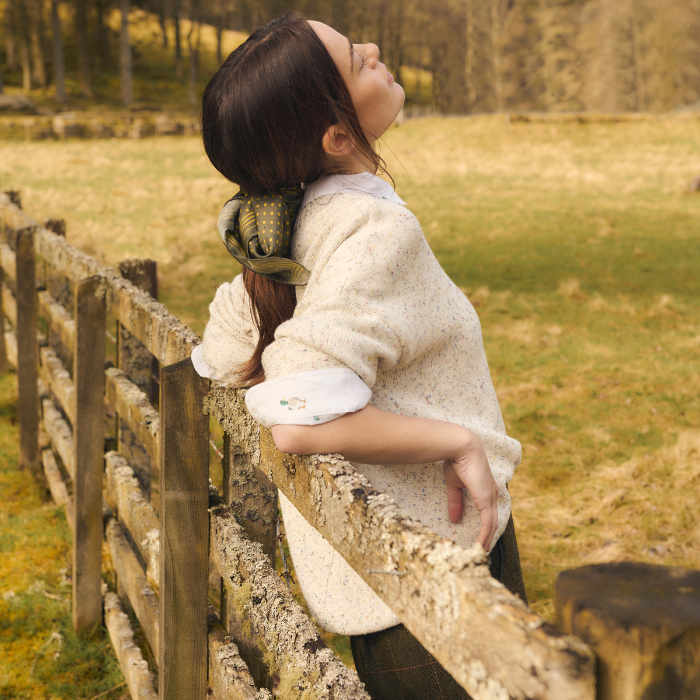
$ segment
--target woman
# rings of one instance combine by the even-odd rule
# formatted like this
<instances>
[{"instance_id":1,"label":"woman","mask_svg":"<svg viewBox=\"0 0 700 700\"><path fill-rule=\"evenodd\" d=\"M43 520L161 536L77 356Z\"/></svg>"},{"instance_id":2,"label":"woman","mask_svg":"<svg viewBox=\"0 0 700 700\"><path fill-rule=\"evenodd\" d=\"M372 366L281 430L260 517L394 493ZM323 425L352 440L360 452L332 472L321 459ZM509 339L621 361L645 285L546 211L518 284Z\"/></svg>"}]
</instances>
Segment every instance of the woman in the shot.
<instances>
[{"instance_id":1,"label":"woman","mask_svg":"<svg viewBox=\"0 0 700 700\"><path fill-rule=\"evenodd\" d=\"M445 274L426 243L419 224L390 185L375 174L385 168L374 147L403 106L404 93L380 61L377 46L354 44L331 28L293 12L257 31L230 56L208 85L203 98L204 149L215 167L242 190L224 206L217 227L228 250L243 266L243 274L218 289L202 344L192 356L198 371L227 386L250 386L245 399L252 416L271 428L278 450L294 454L341 453L412 515L465 547L477 542L492 553L491 574L525 598L506 485L520 459L520 443L507 437L486 362L478 318L467 299ZM296 572L311 613L328 631L350 635L357 671L373 698L462 698L469 697L406 630L390 610L280 492L280 504Z\"/></svg>"}]
</instances>

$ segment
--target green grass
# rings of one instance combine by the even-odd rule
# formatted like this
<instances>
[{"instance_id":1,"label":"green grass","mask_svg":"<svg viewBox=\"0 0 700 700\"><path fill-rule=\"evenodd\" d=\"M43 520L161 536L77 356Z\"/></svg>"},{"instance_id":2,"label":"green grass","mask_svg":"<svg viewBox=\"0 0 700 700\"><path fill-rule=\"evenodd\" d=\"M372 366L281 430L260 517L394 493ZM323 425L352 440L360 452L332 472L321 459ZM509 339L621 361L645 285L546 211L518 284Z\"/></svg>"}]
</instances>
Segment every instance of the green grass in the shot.
<instances>
[{"instance_id":1,"label":"green grass","mask_svg":"<svg viewBox=\"0 0 700 700\"><path fill-rule=\"evenodd\" d=\"M534 609L550 618L556 572L585 563L627 559L700 568L700 520L696 499L700 477L700 334L700 195L686 193L687 184L700 173L700 134L697 120L669 117L635 123L510 124L502 117L415 120L388 132L383 149L399 191L417 217L441 263L474 304L480 316L489 363L509 433L523 443L524 458L510 486L527 588ZM130 255L159 260L161 297L171 310L201 335L216 287L236 274L236 266L223 249L214 226L221 204L236 191L208 165L197 138L165 138L131 141L0 144L0 187L21 189L26 210L38 219L50 215L68 220L68 240L111 264ZM341 653L345 638L329 639Z\"/></svg>"},{"instance_id":2,"label":"green grass","mask_svg":"<svg viewBox=\"0 0 700 700\"><path fill-rule=\"evenodd\" d=\"M0 559L0 698L4 700L37 700L46 698L87 699L122 683L123 679L115 656L104 633L77 634L72 630L71 611L71 536L63 508L55 506L45 486L29 472L19 470L17 460L18 429L16 423L16 383L14 374L0 376ZM122 687L104 696L108 700L124 697Z\"/></svg>"}]
</instances>

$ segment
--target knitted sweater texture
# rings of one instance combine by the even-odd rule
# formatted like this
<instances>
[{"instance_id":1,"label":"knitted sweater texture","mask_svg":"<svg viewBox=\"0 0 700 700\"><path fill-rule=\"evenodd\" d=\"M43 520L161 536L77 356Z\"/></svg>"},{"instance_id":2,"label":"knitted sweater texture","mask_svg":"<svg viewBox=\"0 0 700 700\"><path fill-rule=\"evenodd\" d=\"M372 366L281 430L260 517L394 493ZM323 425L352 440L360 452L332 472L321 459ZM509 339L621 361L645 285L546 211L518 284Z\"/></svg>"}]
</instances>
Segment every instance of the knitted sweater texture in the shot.
<instances>
[{"instance_id":1,"label":"knitted sweater texture","mask_svg":"<svg viewBox=\"0 0 700 700\"><path fill-rule=\"evenodd\" d=\"M323 369L351 368L372 391L370 404L388 412L452 422L469 428L481 439L499 490L497 539L502 534L510 514L510 499L506 486L522 456L519 442L507 436L486 359L478 316L466 297L447 276L430 249L414 214L398 204L363 194L340 194L321 197L304 207L298 219L290 256L312 272L307 287L297 287L297 305L293 318L278 327L274 341L262 354L266 380ZM313 616L329 631L345 634L365 634L399 624L395 615L281 493L280 499L288 540L299 582ZM480 528L479 514L465 488L463 517L459 524L450 523L441 464L385 465L354 464L378 489L391 495L404 509L438 533L467 548L475 542ZM220 287L210 307L211 316L204 335L202 356L222 384L233 384L240 366L248 360L257 341L257 332L251 319L249 302L240 276Z\"/></svg>"}]
</instances>

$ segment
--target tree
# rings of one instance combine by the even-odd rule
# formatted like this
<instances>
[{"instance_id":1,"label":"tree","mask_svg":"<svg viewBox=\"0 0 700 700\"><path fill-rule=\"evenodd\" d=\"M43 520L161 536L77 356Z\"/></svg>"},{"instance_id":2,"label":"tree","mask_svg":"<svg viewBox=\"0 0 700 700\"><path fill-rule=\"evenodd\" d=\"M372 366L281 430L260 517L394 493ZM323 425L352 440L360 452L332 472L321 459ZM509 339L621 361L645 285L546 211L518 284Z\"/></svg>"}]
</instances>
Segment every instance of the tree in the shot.
<instances>
[{"instance_id":1,"label":"tree","mask_svg":"<svg viewBox=\"0 0 700 700\"><path fill-rule=\"evenodd\" d=\"M132 51L130 42L129 29L129 24L130 0L120 0L121 21L120 32L120 47L119 56L120 78L120 89L122 101L126 106L132 105L134 99L133 88Z\"/></svg>"},{"instance_id":2,"label":"tree","mask_svg":"<svg viewBox=\"0 0 700 700\"><path fill-rule=\"evenodd\" d=\"M43 35L43 9L41 0L25 0L27 6L28 28L32 65L32 78L34 83L41 87L45 87L47 83L47 78L45 61L43 51L44 40Z\"/></svg>"},{"instance_id":3,"label":"tree","mask_svg":"<svg viewBox=\"0 0 700 700\"><path fill-rule=\"evenodd\" d=\"M190 0L189 6L190 12L190 27L187 38L189 53L188 90L189 101L191 105L197 104L196 86L198 73L199 55L201 39L200 9L198 0Z\"/></svg>"},{"instance_id":4,"label":"tree","mask_svg":"<svg viewBox=\"0 0 700 700\"><path fill-rule=\"evenodd\" d=\"M53 46L54 80L56 91L56 98L58 102L64 105L67 103L67 96L65 80L65 72L64 53L62 31L58 7L58 0L51 0L52 41Z\"/></svg>"},{"instance_id":5,"label":"tree","mask_svg":"<svg viewBox=\"0 0 700 700\"><path fill-rule=\"evenodd\" d=\"M542 88L539 103L545 111L569 111L581 109L582 104L578 96L581 89L581 81L579 73L579 54L576 49L575 42L578 31L575 12L578 8L560 0L541 0L537 17L540 33L538 52L541 57Z\"/></svg>"},{"instance_id":6,"label":"tree","mask_svg":"<svg viewBox=\"0 0 700 700\"><path fill-rule=\"evenodd\" d=\"M75 0L75 9L74 28L78 57L79 87L79 91L80 95L87 98L91 98L92 94L90 70L90 45L87 20L87 4L88 0Z\"/></svg>"}]
</instances>

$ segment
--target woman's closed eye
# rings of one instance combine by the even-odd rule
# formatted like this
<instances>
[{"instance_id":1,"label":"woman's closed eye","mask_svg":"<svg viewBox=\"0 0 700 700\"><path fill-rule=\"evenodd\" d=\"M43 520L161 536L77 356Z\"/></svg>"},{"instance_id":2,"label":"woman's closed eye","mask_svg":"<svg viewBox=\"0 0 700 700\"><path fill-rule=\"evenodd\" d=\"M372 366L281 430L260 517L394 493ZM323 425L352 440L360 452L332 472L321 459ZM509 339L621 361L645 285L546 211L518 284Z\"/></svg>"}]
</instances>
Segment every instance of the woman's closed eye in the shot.
<instances>
[{"instance_id":1,"label":"woman's closed eye","mask_svg":"<svg viewBox=\"0 0 700 700\"><path fill-rule=\"evenodd\" d=\"M365 54L360 54L358 53L359 56L361 61L361 64L358 72L362 70L364 67L366 63L366 59L364 55Z\"/></svg>"}]
</instances>

